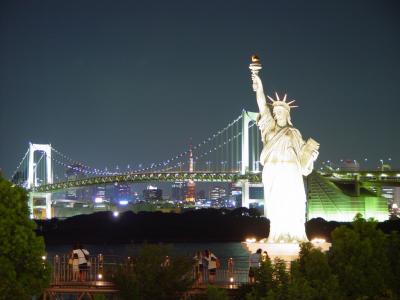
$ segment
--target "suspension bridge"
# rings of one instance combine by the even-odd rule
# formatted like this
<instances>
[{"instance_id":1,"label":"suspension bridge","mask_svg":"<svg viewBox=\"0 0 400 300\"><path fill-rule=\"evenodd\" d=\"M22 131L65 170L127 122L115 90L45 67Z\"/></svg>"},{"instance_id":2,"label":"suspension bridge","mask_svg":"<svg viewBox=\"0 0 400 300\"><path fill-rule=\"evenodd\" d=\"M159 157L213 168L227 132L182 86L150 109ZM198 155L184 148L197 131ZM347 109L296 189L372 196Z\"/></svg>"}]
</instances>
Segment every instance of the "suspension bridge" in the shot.
<instances>
[{"instance_id":1,"label":"suspension bridge","mask_svg":"<svg viewBox=\"0 0 400 300\"><path fill-rule=\"evenodd\" d=\"M260 174L261 168L259 160L262 144L256 123L257 113L243 110L239 116L222 128L200 142L192 145L187 149L164 160L148 164L130 164L124 171L118 168L114 170L96 168L71 158L50 144L37 144L31 143L20 161L11 178L13 182L27 189L30 195L29 204L32 213L34 209L40 209L45 211L46 218L52 217L51 210L51 194L58 191L73 188L78 188L93 185L102 185L118 183L171 182L179 181L206 182L234 182L242 187L242 204L248 207L252 199L249 198L249 186L262 186ZM67 176L72 173L76 176ZM134 165L138 168L130 168Z\"/></svg>"},{"instance_id":2,"label":"suspension bridge","mask_svg":"<svg viewBox=\"0 0 400 300\"><path fill-rule=\"evenodd\" d=\"M129 165L123 170L117 167L113 170L97 168L71 158L50 144L38 144L30 143L13 174L11 181L29 190L29 205L32 217L38 217L34 210L41 211L42 217L49 218L54 217L52 210L52 193L90 186L127 183L166 182L230 182L241 188L242 206L247 207L256 202L263 204L263 199L251 199L250 187L262 187L261 178L261 166L259 160L262 144L256 122L258 113L243 110L240 115L224 127L197 143L192 144L189 148L164 160L147 164L139 163ZM342 171L328 168L318 174L314 173L307 178L308 190L308 217L321 217L345 220L353 218L355 211L364 210L364 215L368 215L365 207L370 206L371 200L359 200L364 190L368 191L370 195L376 198L373 207L378 207L378 213L370 215L382 220L388 216L387 204L381 196L382 186L400 186L400 172L387 170L367 172L352 171L354 172ZM347 191L351 185L355 195L350 195ZM354 197L358 197L358 204L354 204Z\"/></svg>"}]
</instances>

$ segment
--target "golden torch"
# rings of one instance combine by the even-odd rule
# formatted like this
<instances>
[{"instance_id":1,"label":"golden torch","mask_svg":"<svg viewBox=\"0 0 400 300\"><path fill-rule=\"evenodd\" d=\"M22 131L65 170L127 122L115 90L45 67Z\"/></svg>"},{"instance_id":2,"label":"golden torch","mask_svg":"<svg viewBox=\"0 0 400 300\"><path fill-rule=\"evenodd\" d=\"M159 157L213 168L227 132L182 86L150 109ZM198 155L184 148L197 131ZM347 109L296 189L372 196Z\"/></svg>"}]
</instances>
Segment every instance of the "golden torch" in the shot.
<instances>
[{"instance_id":1,"label":"golden torch","mask_svg":"<svg viewBox=\"0 0 400 300\"><path fill-rule=\"evenodd\" d=\"M252 74L257 75L262 68L259 57L256 55L252 55L251 60L251 64L250 62L249 69L250 69ZM253 90L256 91L257 87L255 82L253 80Z\"/></svg>"}]
</instances>

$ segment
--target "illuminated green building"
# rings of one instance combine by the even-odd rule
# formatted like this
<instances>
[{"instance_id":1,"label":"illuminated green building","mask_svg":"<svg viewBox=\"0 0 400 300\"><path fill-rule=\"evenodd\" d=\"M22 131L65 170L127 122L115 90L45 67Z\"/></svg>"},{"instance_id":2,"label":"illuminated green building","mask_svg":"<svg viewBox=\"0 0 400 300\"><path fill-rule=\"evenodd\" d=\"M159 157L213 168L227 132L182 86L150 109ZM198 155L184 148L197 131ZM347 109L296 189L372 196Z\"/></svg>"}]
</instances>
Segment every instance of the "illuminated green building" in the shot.
<instances>
[{"instance_id":1,"label":"illuminated green building","mask_svg":"<svg viewBox=\"0 0 400 300\"><path fill-rule=\"evenodd\" d=\"M369 190L358 187L357 182L335 183L315 172L314 172L307 177L307 192L308 196L307 209L307 220L320 217L328 221L334 221L347 222L352 221L354 217L357 213L361 213L364 218L373 218L379 221L384 221L388 219L389 214L387 200L383 197L378 196Z\"/></svg>"}]
</instances>

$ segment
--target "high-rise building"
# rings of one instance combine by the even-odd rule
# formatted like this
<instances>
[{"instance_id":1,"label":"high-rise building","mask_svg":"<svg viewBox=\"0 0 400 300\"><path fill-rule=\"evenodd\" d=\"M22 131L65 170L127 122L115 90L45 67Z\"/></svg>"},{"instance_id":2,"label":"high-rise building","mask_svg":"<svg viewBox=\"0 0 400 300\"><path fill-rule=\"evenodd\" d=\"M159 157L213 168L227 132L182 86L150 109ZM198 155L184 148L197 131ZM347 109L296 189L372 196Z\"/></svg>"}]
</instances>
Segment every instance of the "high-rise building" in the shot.
<instances>
[{"instance_id":1,"label":"high-rise building","mask_svg":"<svg viewBox=\"0 0 400 300\"><path fill-rule=\"evenodd\" d=\"M185 200L186 190L186 182L182 181L177 181L173 183L171 187L171 200L173 201L177 201L177 202Z\"/></svg>"},{"instance_id":2,"label":"high-rise building","mask_svg":"<svg viewBox=\"0 0 400 300\"><path fill-rule=\"evenodd\" d=\"M237 207L241 207L242 205L242 188L241 186L236 184L237 183L231 183L229 187L230 187L230 193L231 197L235 200L235 204Z\"/></svg>"},{"instance_id":3,"label":"high-rise building","mask_svg":"<svg viewBox=\"0 0 400 300\"><path fill-rule=\"evenodd\" d=\"M105 201L106 199L106 187L102 185L100 185L96 187L95 191L94 202L97 203L101 203Z\"/></svg>"},{"instance_id":4,"label":"high-rise building","mask_svg":"<svg viewBox=\"0 0 400 300\"><path fill-rule=\"evenodd\" d=\"M220 186L214 186L210 191L210 199L214 201L217 200L224 198L227 194L226 193L226 189Z\"/></svg>"},{"instance_id":5,"label":"high-rise building","mask_svg":"<svg viewBox=\"0 0 400 300\"><path fill-rule=\"evenodd\" d=\"M162 190L157 188L158 187L154 186L149 185L144 191L143 189L143 197L145 201L158 201L162 200Z\"/></svg>"},{"instance_id":6,"label":"high-rise building","mask_svg":"<svg viewBox=\"0 0 400 300\"><path fill-rule=\"evenodd\" d=\"M133 200L132 199L131 189L129 185L125 183L115 183L114 186L115 190L114 191L114 202L120 205L126 205Z\"/></svg>"},{"instance_id":7,"label":"high-rise building","mask_svg":"<svg viewBox=\"0 0 400 300\"><path fill-rule=\"evenodd\" d=\"M201 190L197 192L197 199L200 200L205 200L206 198L206 194L204 190Z\"/></svg>"}]
</instances>

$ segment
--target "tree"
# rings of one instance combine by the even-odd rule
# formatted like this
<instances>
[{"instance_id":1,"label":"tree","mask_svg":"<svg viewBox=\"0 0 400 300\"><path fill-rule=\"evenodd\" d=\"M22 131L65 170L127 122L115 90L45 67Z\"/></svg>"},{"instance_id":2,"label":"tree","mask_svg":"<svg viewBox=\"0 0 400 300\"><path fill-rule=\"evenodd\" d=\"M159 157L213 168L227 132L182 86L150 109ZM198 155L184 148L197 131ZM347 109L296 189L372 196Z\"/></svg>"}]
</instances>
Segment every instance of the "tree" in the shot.
<instances>
[{"instance_id":1,"label":"tree","mask_svg":"<svg viewBox=\"0 0 400 300\"><path fill-rule=\"evenodd\" d=\"M289 280L289 274L286 269L286 264L283 260L276 258L273 263L268 257L266 260L260 263L260 267L255 273L255 283L250 293L246 297L247 300L256 300L260 299L273 300L283 300L287 299L287 292Z\"/></svg>"},{"instance_id":2,"label":"tree","mask_svg":"<svg viewBox=\"0 0 400 300\"><path fill-rule=\"evenodd\" d=\"M332 244L329 261L333 271L338 277L341 290L344 293L345 299L354 299L366 297L371 299L382 296L387 294L391 275L387 253L387 238L383 232L377 228L377 222L373 220L366 221L359 213L350 227L341 226L333 231L332 236Z\"/></svg>"},{"instance_id":3,"label":"tree","mask_svg":"<svg viewBox=\"0 0 400 300\"><path fill-rule=\"evenodd\" d=\"M293 262L291 266L291 281L289 285L288 299L326 300L341 299L340 297L338 281L336 277L333 273L329 265L327 255L319 249L313 247L311 243L301 243L300 248L299 259Z\"/></svg>"},{"instance_id":4,"label":"tree","mask_svg":"<svg viewBox=\"0 0 400 300\"><path fill-rule=\"evenodd\" d=\"M42 258L45 254L45 247L43 239L35 234L35 223L29 219L28 198L26 191L19 187L15 186L0 176L0 281L0 299L15 300L29 299L35 295L39 295L49 282L50 275L49 268Z\"/></svg>"},{"instance_id":5,"label":"tree","mask_svg":"<svg viewBox=\"0 0 400 300\"><path fill-rule=\"evenodd\" d=\"M400 285L398 284L398 280L400 277L400 236L398 232L394 231L389 235L388 240L388 248L387 256L389 260L389 263L391 275L389 277L389 284L390 288L395 294L400 295Z\"/></svg>"},{"instance_id":6,"label":"tree","mask_svg":"<svg viewBox=\"0 0 400 300\"><path fill-rule=\"evenodd\" d=\"M122 298L128 300L137 299L144 300L179 299L179 295L185 292L193 283L192 277L193 265L194 261L190 258L181 256L175 257L169 257L169 251L167 247L155 245L144 245L136 259L134 264L119 269L114 275L113 281L119 289Z\"/></svg>"}]
</instances>

